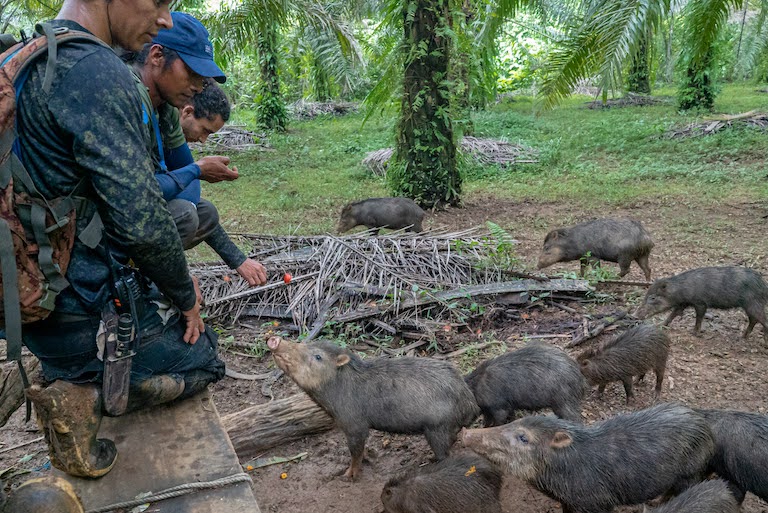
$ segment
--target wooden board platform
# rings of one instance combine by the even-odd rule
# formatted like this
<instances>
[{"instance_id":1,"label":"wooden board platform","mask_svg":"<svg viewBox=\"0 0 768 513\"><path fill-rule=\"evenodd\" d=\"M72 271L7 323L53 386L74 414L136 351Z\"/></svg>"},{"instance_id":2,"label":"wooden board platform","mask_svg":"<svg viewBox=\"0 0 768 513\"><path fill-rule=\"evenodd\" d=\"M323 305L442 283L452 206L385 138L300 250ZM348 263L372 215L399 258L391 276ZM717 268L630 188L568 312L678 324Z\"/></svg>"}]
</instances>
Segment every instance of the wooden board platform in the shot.
<instances>
[{"instance_id":1,"label":"wooden board platform","mask_svg":"<svg viewBox=\"0 0 768 513\"><path fill-rule=\"evenodd\" d=\"M82 499L86 511L98 509L121 502L135 499L140 494L148 492L154 493L187 483L208 482L242 473L241 466L209 394L205 392L179 403L136 412L117 418L105 418L98 436L114 440L118 450L117 462L111 472L102 478L94 480L72 477L55 470L55 474L63 477L71 482ZM240 482L215 489L199 490L180 497L154 502L146 512L159 513L261 513L248 482Z\"/></svg>"}]
</instances>

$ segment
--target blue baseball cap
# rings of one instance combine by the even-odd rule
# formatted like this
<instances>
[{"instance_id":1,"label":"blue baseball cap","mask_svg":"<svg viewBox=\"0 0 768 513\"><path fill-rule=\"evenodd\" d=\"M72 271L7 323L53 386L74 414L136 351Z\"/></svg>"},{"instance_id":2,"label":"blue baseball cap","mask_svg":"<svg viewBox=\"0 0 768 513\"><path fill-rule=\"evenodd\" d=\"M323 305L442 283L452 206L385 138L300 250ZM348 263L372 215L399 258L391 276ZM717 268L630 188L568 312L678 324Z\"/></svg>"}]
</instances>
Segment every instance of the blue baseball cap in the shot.
<instances>
[{"instance_id":1,"label":"blue baseball cap","mask_svg":"<svg viewBox=\"0 0 768 513\"><path fill-rule=\"evenodd\" d=\"M213 48L209 38L209 33L202 23L188 13L171 12L173 24L172 28L160 30L157 36L153 39L153 43L169 48L177 52L182 60L196 73L204 77L210 77L220 83L226 82L226 76L213 60Z\"/></svg>"}]
</instances>

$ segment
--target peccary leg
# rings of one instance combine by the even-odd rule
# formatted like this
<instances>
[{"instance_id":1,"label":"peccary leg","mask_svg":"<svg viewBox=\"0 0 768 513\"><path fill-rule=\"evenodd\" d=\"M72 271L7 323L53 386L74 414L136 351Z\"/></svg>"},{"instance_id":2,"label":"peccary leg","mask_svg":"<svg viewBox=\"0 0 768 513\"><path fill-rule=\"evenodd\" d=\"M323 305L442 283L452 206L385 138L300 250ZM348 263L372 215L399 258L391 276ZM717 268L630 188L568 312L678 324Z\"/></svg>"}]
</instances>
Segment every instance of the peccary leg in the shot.
<instances>
[{"instance_id":1,"label":"peccary leg","mask_svg":"<svg viewBox=\"0 0 768 513\"><path fill-rule=\"evenodd\" d=\"M663 325L668 327L672 320L679 316L683 313L684 309L684 307L675 307L664 322Z\"/></svg>"},{"instance_id":2,"label":"peccary leg","mask_svg":"<svg viewBox=\"0 0 768 513\"><path fill-rule=\"evenodd\" d=\"M505 424L508 418L509 418L510 412L504 409L493 409L495 410L490 410L486 413L484 413L484 423L485 427L492 427L501 425Z\"/></svg>"},{"instance_id":3,"label":"peccary leg","mask_svg":"<svg viewBox=\"0 0 768 513\"><path fill-rule=\"evenodd\" d=\"M632 381L632 376L622 379L623 384L626 396L626 404L628 405L633 404L634 400L633 388Z\"/></svg>"},{"instance_id":4,"label":"peccary leg","mask_svg":"<svg viewBox=\"0 0 768 513\"><path fill-rule=\"evenodd\" d=\"M453 430L446 426L436 426L436 427L425 429L424 434L430 446L435 454L437 460L444 460L448 455L450 448L457 439L458 431L452 432Z\"/></svg>"},{"instance_id":5,"label":"peccary leg","mask_svg":"<svg viewBox=\"0 0 768 513\"><path fill-rule=\"evenodd\" d=\"M349 467L346 471L344 475L353 480L359 475L362 461L364 455L365 443L368 436L368 428L345 432L351 456L351 462Z\"/></svg>"},{"instance_id":6,"label":"peccary leg","mask_svg":"<svg viewBox=\"0 0 768 513\"><path fill-rule=\"evenodd\" d=\"M619 277L623 277L629 273L632 260L628 259L621 258L619 261L620 270Z\"/></svg>"},{"instance_id":7,"label":"peccary leg","mask_svg":"<svg viewBox=\"0 0 768 513\"><path fill-rule=\"evenodd\" d=\"M644 255L639 257L635 260L644 272L646 281L651 281L651 271L649 263L649 255Z\"/></svg>"},{"instance_id":8,"label":"peccary leg","mask_svg":"<svg viewBox=\"0 0 768 513\"><path fill-rule=\"evenodd\" d=\"M727 485L728 489L734 496L739 504L742 504L745 499L746 494L746 490L743 490L737 485L731 481L727 481Z\"/></svg>"},{"instance_id":9,"label":"peccary leg","mask_svg":"<svg viewBox=\"0 0 768 513\"><path fill-rule=\"evenodd\" d=\"M694 330L695 335L699 336L701 332L701 326L707 309L705 305L693 305L696 313L696 318Z\"/></svg>"},{"instance_id":10,"label":"peccary leg","mask_svg":"<svg viewBox=\"0 0 768 513\"><path fill-rule=\"evenodd\" d=\"M600 398L603 396L605 388L606 388L606 384L602 384L598 386L597 393L597 397Z\"/></svg>"},{"instance_id":11,"label":"peccary leg","mask_svg":"<svg viewBox=\"0 0 768 513\"><path fill-rule=\"evenodd\" d=\"M581 413L578 407L574 407L568 404L553 406L552 410L555 415L560 418L574 422L580 423L582 422Z\"/></svg>"},{"instance_id":12,"label":"peccary leg","mask_svg":"<svg viewBox=\"0 0 768 513\"><path fill-rule=\"evenodd\" d=\"M662 385L664 378L665 374L666 364L658 366L655 370L656 377L655 398L658 399L661 393Z\"/></svg>"},{"instance_id":13,"label":"peccary leg","mask_svg":"<svg viewBox=\"0 0 768 513\"><path fill-rule=\"evenodd\" d=\"M747 338L750 334L756 323L760 323L763 327L764 339L768 342L768 332L766 332L766 319L765 312L762 305L756 304L751 304L744 308L750 322L744 334L744 338Z\"/></svg>"}]
</instances>

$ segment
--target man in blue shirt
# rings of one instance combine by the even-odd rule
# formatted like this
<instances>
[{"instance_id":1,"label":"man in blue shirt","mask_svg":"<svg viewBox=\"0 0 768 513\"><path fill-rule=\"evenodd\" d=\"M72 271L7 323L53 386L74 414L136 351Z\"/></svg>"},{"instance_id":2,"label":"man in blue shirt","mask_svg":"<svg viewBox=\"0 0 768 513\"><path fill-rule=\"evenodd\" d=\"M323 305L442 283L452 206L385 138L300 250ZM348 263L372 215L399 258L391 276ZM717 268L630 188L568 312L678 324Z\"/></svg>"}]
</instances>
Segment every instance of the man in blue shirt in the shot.
<instances>
[{"instance_id":1,"label":"man in blue shirt","mask_svg":"<svg viewBox=\"0 0 768 513\"><path fill-rule=\"evenodd\" d=\"M161 32L130 61L140 81L139 88L142 96L157 173L156 177L178 229L184 248L189 249L204 241L215 251L230 268L235 269L252 287L266 283L266 271L260 263L247 257L231 240L219 223L218 211L212 203L201 198L200 181L214 182L238 179L237 168L228 168L229 158L222 156L207 156L195 162L186 143L180 121L180 111L195 95L204 94L205 79L223 82L226 78L214 61L207 30L193 16L183 13L173 12L174 29ZM188 82L184 80L191 75L195 80Z\"/></svg>"}]
</instances>

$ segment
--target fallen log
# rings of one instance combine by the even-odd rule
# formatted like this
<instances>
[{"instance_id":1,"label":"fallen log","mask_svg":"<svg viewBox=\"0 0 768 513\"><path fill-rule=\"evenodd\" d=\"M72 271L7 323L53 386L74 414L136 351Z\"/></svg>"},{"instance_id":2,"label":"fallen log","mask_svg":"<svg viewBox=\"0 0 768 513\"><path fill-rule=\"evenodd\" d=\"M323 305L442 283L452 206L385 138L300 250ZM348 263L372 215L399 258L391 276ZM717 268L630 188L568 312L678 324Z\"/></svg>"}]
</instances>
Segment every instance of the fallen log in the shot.
<instances>
[{"instance_id":1,"label":"fallen log","mask_svg":"<svg viewBox=\"0 0 768 513\"><path fill-rule=\"evenodd\" d=\"M23 387L17 363L13 362L4 362L0 368L0 427L3 427L11 416L24 402L24 394ZM28 377L32 378L39 366L39 360L34 357L25 358L24 367Z\"/></svg>"},{"instance_id":2,"label":"fallen log","mask_svg":"<svg viewBox=\"0 0 768 513\"><path fill-rule=\"evenodd\" d=\"M586 280L552 279L548 281L539 281L530 279L458 287L450 290L428 293L424 290L420 296L401 301L399 305L399 310L458 299L488 295L506 294L516 292L587 292L593 289ZM349 322L372 317L384 312L394 311L395 306L375 305L366 307L340 315L330 319L337 322Z\"/></svg>"},{"instance_id":3,"label":"fallen log","mask_svg":"<svg viewBox=\"0 0 768 513\"><path fill-rule=\"evenodd\" d=\"M273 447L307 436L331 430L335 425L334 420L320 407L304 393L258 405L222 417L222 423L230 438L239 458L251 458Z\"/></svg>"}]
</instances>

